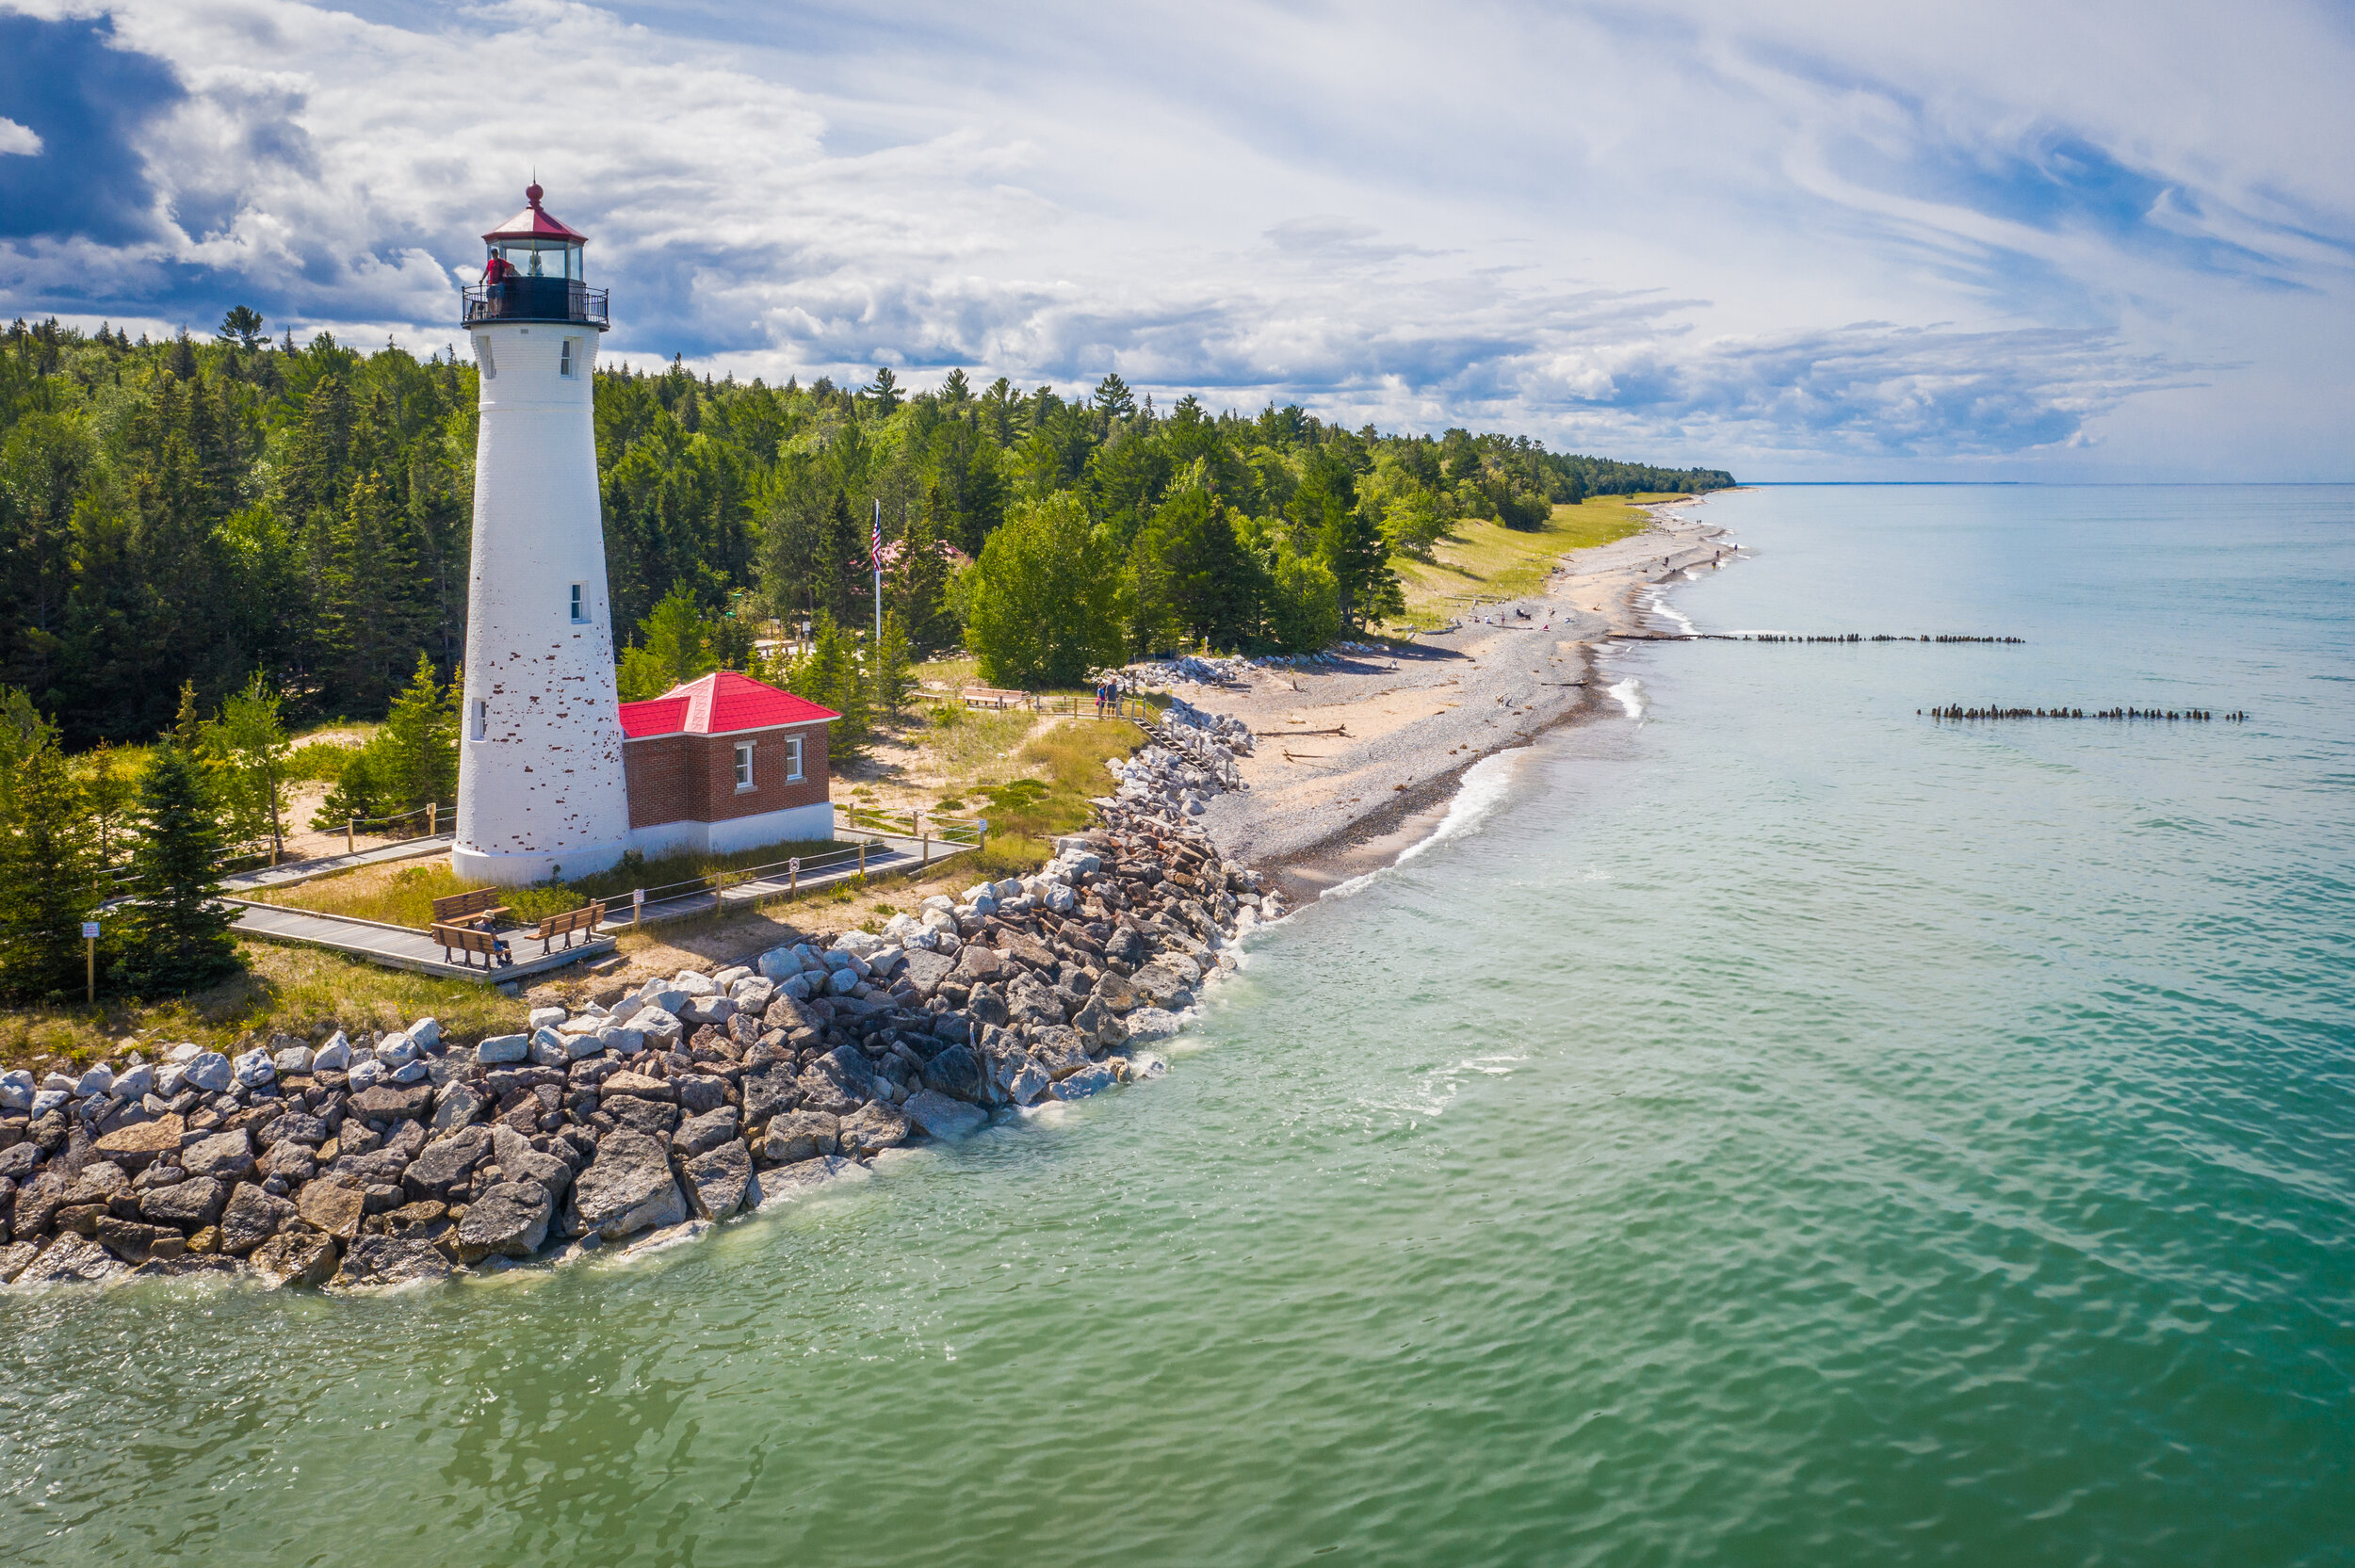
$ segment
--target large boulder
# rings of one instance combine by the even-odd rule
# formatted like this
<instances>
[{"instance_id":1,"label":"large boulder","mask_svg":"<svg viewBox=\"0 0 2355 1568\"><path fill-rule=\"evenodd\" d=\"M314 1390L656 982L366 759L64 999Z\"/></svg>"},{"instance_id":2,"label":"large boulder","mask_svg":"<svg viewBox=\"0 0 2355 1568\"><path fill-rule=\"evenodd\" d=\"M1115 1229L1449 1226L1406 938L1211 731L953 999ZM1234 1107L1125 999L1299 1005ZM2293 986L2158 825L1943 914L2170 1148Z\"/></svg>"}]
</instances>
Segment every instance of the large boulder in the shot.
<instances>
[{"instance_id":1,"label":"large boulder","mask_svg":"<svg viewBox=\"0 0 2355 1568\"><path fill-rule=\"evenodd\" d=\"M951 973L952 978L962 984L977 985L995 981L1003 976L1007 967L998 951L974 943L962 947Z\"/></svg>"},{"instance_id":2,"label":"large boulder","mask_svg":"<svg viewBox=\"0 0 2355 1568\"><path fill-rule=\"evenodd\" d=\"M909 1125L930 1137L945 1140L952 1140L967 1137L987 1123L989 1114L980 1108L928 1089L912 1093L901 1108Z\"/></svg>"},{"instance_id":3,"label":"large boulder","mask_svg":"<svg viewBox=\"0 0 2355 1568\"><path fill-rule=\"evenodd\" d=\"M726 1081L713 1075L683 1075L673 1080L677 1090L678 1100L684 1115L690 1117L706 1114L726 1104Z\"/></svg>"},{"instance_id":4,"label":"large boulder","mask_svg":"<svg viewBox=\"0 0 2355 1568\"><path fill-rule=\"evenodd\" d=\"M450 1079L438 1092L430 1125L431 1131L438 1135L472 1123L481 1113L488 1102L482 1091L462 1079Z\"/></svg>"},{"instance_id":5,"label":"large boulder","mask_svg":"<svg viewBox=\"0 0 2355 1568\"><path fill-rule=\"evenodd\" d=\"M461 1261L471 1264L493 1254L517 1258L528 1257L544 1242L553 1212L553 1200L548 1189L536 1181L507 1180L493 1185L472 1202L457 1229L456 1251Z\"/></svg>"},{"instance_id":6,"label":"large boulder","mask_svg":"<svg viewBox=\"0 0 2355 1568\"><path fill-rule=\"evenodd\" d=\"M675 1104L630 1095L606 1094L601 1101L601 1109L623 1127L653 1138L667 1139L681 1122L680 1107Z\"/></svg>"},{"instance_id":7,"label":"large boulder","mask_svg":"<svg viewBox=\"0 0 2355 1568\"><path fill-rule=\"evenodd\" d=\"M516 1063L526 1060L529 1054L530 1040L528 1035L518 1033L485 1038L477 1047L477 1059L481 1065L490 1066Z\"/></svg>"},{"instance_id":8,"label":"large boulder","mask_svg":"<svg viewBox=\"0 0 2355 1568\"><path fill-rule=\"evenodd\" d=\"M880 1101L866 1106L840 1121L837 1135L839 1146L845 1152L867 1157L885 1148L895 1147L904 1141L910 1127L906 1117L888 1103Z\"/></svg>"},{"instance_id":9,"label":"large boulder","mask_svg":"<svg viewBox=\"0 0 2355 1568\"><path fill-rule=\"evenodd\" d=\"M921 1080L928 1091L958 1100L973 1101L982 1098L985 1075L980 1059L970 1046L959 1043L948 1046L926 1062L921 1073Z\"/></svg>"},{"instance_id":10,"label":"large boulder","mask_svg":"<svg viewBox=\"0 0 2355 1568\"><path fill-rule=\"evenodd\" d=\"M348 1107L350 1113L369 1121L414 1120L425 1114L430 1106L434 1091L430 1082L403 1087L382 1083L361 1090L350 1097Z\"/></svg>"},{"instance_id":11,"label":"large boulder","mask_svg":"<svg viewBox=\"0 0 2355 1568\"><path fill-rule=\"evenodd\" d=\"M903 962L903 978L927 1001L954 969L956 961L938 952L919 948L906 952Z\"/></svg>"},{"instance_id":12,"label":"large boulder","mask_svg":"<svg viewBox=\"0 0 2355 1568\"><path fill-rule=\"evenodd\" d=\"M844 1044L820 1057L804 1070L797 1081L803 1107L838 1116L849 1114L873 1095L873 1078L864 1058L853 1047Z\"/></svg>"},{"instance_id":13,"label":"large boulder","mask_svg":"<svg viewBox=\"0 0 2355 1568\"><path fill-rule=\"evenodd\" d=\"M1066 1016L1064 1003L1052 987L1031 972L1017 972L1004 988L1006 1004L1011 1020L1039 1026L1064 1024Z\"/></svg>"},{"instance_id":14,"label":"large boulder","mask_svg":"<svg viewBox=\"0 0 2355 1568\"><path fill-rule=\"evenodd\" d=\"M627 1070L609 1074L601 1083L601 1092L606 1096L623 1095L650 1100L676 1100L677 1091L670 1081Z\"/></svg>"},{"instance_id":15,"label":"large boulder","mask_svg":"<svg viewBox=\"0 0 2355 1568\"><path fill-rule=\"evenodd\" d=\"M175 1256L187 1252L187 1238L177 1229L120 1218L110 1213L97 1216L94 1230L95 1237L121 1260L136 1265L156 1258Z\"/></svg>"},{"instance_id":16,"label":"large boulder","mask_svg":"<svg viewBox=\"0 0 2355 1568\"><path fill-rule=\"evenodd\" d=\"M503 1126L493 1129L493 1156L506 1182L530 1181L539 1185L554 1199L560 1199L573 1182L573 1168L556 1155L536 1150L528 1139L512 1129Z\"/></svg>"},{"instance_id":17,"label":"large boulder","mask_svg":"<svg viewBox=\"0 0 2355 1568\"><path fill-rule=\"evenodd\" d=\"M268 1285L278 1289L324 1285L336 1271L338 1256L334 1241L328 1236L300 1229L274 1237L256 1247L247 1259L253 1271Z\"/></svg>"},{"instance_id":18,"label":"large boulder","mask_svg":"<svg viewBox=\"0 0 2355 1568\"><path fill-rule=\"evenodd\" d=\"M307 1225L347 1242L357 1236L365 1211L366 1197L363 1190L331 1178L317 1178L302 1186L296 1198L297 1211Z\"/></svg>"},{"instance_id":19,"label":"large boulder","mask_svg":"<svg viewBox=\"0 0 2355 1568\"><path fill-rule=\"evenodd\" d=\"M1035 1059L1025 1053L1013 1065L1013 1070L1007 1075L1003 1086L1007 1098L1017 1106L1028 1107L1034 1104L1049 1091L1053 1081Z\"/></svg>"},{"instance_id":20,"label":"large boulder","mask_svg":"<svg viewBox=\"0 0 2355 1568\"><path fill-rule=\"evenodd\" d=\"M738 1112L736 1107L723 1104L712 1110L683 1121L670 1140L673 1156L680 1159L690 1159L738 1139Z\"/></svg>"},{"instance_id":21,"label":"large boulder","mask_svg":"<svg viewBox=\"0 0 2355 1568\"><path fill-rule=\"evenodd\" d=\"M190 1177L210 1177L226 1181L241 1179L253 1172L255 1161L250 1135L241 1128L199 1139L181 1152L181 1165Z\"/></svg>"},{"instance_id":22,"label":"large boulder","mask_svg":"<svg viewBox=\"0 0 2355 1568\"><path fill-rule=\"evenodd\" d=\"M365 1234L350 1241L333 1284L339 1289L373 1289L447 1280L452 1269L448 1261L435 1246L425 1240Z\"/></svg>"},{"instance_id":23,"label":"large boulder","mask_svg":"<svg viewBox=\"0 0 2355 1568\"><path fill-rule=\"evenodd\" d=\"M1031 1040L1031 1055L1052 1080L1060 1080L1085 1068L1089 1063L1086 1041L1074 1029L1064 1025L1040 1029Z\"/></svg>"},{"instance_id":24,"label":"large boulder","mask_svg":"<svg viewBox=\"0 0 2355 1568\"><path fill-rule=\"evenodd\" d=\"M210 1177L194 1177L173 1185L153 1188L140 1195L138 1207L141 1218L152 1223L192 1231L215 1223L219 1218L229 1193L225 1183Z\"/></svg>"},{"instance_id":25,"label":"large boulder","mask_svg":"<svg viewBox=\"0 0 2355 1568\"><path fill-rule=\"evenodd\" d=\"M739 1085L743 1123L755 1127L800 1104L800 1092L794 1069L789 1060L776 1059L744 1070Z\"/></svg>"},{"instance_id":26,"label":"large boulder","mask_svg":"<svg viewBox=\"0 0 2355 1568\"><path fill-rule=\"evenodd\" d=\"M181 1081L187 1085L208 1093L218 1093L227 1090L234 1078L235 1070L228 1057L219 1051L204 1051L180 1065Z\"/></svg>"},{"instance_id":27,"label":"large boulder","mask_svg":"<svg viewBox=\"0 0 2355 1568\"><path fill-rule=\"evenodd\" d=\"M605 1136L594 1160L575 1179L575 1202L583 1229L595 1232L606 1240L615 1240L642 1230L678 1223L686 1218L686 1203L678 1189L663 1145L646 1135L622 1127Z\"/></svg>"},{"instance_id":28,"label":"large boulder","mask_svg":"<svg viewBox=\"0 0 2355 1568\"><path fill-rule=\"evenodd\" d=\"M95 1146L99 1155L132 1172L139 1171L160 1155L176 1152L181 1146L184 1123L178 1115L168 1113L154 1120L126 1124L102 1136Z\"/></svg>"},{"instance_id":29,"label":"large boulder","mask_svg":"<svg viewBox=\"0 0 2355 1568\"><path fill-rule=\"evenodd\" d=\"M794 1201L807 1196L825 1186L837 1181L870 1179L869 1169L846 1156L825 1156L769 1170L760 1173L758 1205L765 1208L773 1204Z\"/></svg>"},{"instance_id":30,"label":"large boulder","mask_svg":"<svg viewBox=\"0 0 2355 1568\"><path fill-rule=\"evenodd\" d=\"M47 1285L101 1283L124 1276L130 1269L98 1242L73 1235L64 1235L45 1249L17 1276L16 1284L21 1286Z\"/></svg>"},{"instance_id":31,"label":"large boulder","mask_svg":"<svg viewBox=\"0 0 2355 1568\"><path fill-rule=\"evenodd\" d=\"M1067 1101L1085 1097L1113 1087L1117 1081L1113 1069L1103 1063L1095 1063L1055 1082L1048 1091L1056 1099Z\"/></svg>"},{"instance_id":32,"label":"large boulder","mask_svg":"<svg viewBox=\"0 0 2355 1568\"><path fill-rule=\"evenodd\" d=\"M1140 1007L1127 1015L1123 1021L1129 1042L1143 1043L1175 1037L1182 1027L1181 1020L1175 1014L1159 1007Z\"/></svg>"},{"instance_id":33,"label":"large boulder","mask_svg":"<svg viewBox=\"0 0 2355 1568\"><path fill-rule=\"evenodd\" d=\"M764 1162L773 1165L795 1164L836 1152L839 1120L831 1114L798 1109L772 1117L759 1149Z\"/></svg>"},{"instance_id":34,"label":"large boulder","mask_svg":"<svg viewBox=\"0 0 2355 1568\"><path fill-rule=\"evenodd\" d=\"M463 1183L491 1152L492 1135L488 1126L467 1126L427 1144L402 1174L402 1185L417 1199L444 1199L452 1188Z\"/></svg>"},{"instance_id":35,"label":"large boulder","mask_svg":"<svg viewBox=\"0 0 2355 1568\"><path fill-rule=\"evenodd\" d=\"M234 1256L248 1253L276 1233L283 1220L296 1211L294 1205L251 1183L240 1183L232 1192L219 1222L221 1234L219 1251Z\"/></svg>"},{"instance_id":36,"label":"large boulder","mask_svg":"<svg viewBox=\"0 0 2355 1568\"><path fill-rule=\"evenodd\" d=\"M687 1161L683 1168L690 1196L699 1216L718 1221L743 1207L754 1178L754 1166L744 1144L732 1139Z\"/></svg>"}]
</instances>

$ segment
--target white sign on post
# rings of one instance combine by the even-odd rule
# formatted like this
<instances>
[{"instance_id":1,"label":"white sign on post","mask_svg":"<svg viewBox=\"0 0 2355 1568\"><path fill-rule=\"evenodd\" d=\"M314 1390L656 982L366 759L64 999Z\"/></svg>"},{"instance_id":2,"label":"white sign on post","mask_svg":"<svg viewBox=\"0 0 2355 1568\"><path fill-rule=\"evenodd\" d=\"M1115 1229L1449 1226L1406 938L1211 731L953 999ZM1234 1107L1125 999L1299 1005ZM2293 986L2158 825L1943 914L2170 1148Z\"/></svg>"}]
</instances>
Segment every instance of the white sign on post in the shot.
<instances>
[{"instance_id":1,"label":"white sign on post","mask_svg":"<svg viewBox=\"0 0 2355 1568\"><path fill-rule=\"evenodd\" d=\"M637 906L642 906L645 900L645 891L642 887L633 889L632 897L633 904Z\"/></svg>"}]
</instances>

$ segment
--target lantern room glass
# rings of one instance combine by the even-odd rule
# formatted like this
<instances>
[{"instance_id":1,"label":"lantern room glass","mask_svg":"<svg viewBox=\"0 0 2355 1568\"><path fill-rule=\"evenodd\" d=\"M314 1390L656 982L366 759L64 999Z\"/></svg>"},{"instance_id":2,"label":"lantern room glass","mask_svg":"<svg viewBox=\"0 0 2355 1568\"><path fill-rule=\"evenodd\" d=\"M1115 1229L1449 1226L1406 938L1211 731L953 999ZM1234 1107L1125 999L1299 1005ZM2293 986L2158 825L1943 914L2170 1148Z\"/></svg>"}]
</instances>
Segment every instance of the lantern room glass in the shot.
<instances>
[{"instance_id":1,"label":"lantern room glass","mask_svg":"<svg viewBox=\"0 0 2355 1568\"><path fill-rule=\"evenodd\" d=\"M488 255L503 260L521 277L565 279L572 282L584 281L581 242L552 239L504 239L488 242Z\"/></svg>"}]
</instances>

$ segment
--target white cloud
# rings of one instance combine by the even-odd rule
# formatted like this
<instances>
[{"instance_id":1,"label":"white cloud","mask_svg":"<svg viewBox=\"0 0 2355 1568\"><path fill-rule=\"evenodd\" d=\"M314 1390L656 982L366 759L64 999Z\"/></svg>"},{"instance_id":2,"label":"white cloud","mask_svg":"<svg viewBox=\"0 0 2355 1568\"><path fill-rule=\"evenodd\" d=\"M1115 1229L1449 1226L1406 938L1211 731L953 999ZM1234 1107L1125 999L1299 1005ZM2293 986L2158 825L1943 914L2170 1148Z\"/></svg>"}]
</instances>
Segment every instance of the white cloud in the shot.
<instances>
[{"instance_id":1,"label":"white cloud","mask_svg":"<svg viewBox=\"0 0 2355 1568\"><path fill-rule=\"evenodd\" d=\"M29 127L4 117L0 117L0 154L38 155L43 149L43 139Z\"/></svg>"},{"instance_id":2,"label":"white cloud","mask_svg":"<svg viewBox=\"0 0 2355 1568\"><path fill-rule=\"evenodd\" d=\"M90 315L254 300L277 319L444 341L458 273L536 169L554 211L591 234L593 274L615 288L613 351L779 376L931 365L1069 384L1115 369L1142 390L1203 390L1215 406L1291 397L1350 421L1502 426L1564 445L1780 473L2091 472L2090 463L2228 475L2237 458L2201 440L2228 406L2287 411L2253 472L2340 475L2355 322L2355 172L2314 151L2355 142L2347 29L2293 0L2237 8L2228 25L2203 7L1758 5L1307 7L1240 0L1138 7L724 8L512 0L449 10L382 0L365 17L278 0L127 0L109 8L121 45L171 62L188 96L139 132L158 237L128 248L50 234L0 244L0 288Z\"/></svg>"}]
</instances>

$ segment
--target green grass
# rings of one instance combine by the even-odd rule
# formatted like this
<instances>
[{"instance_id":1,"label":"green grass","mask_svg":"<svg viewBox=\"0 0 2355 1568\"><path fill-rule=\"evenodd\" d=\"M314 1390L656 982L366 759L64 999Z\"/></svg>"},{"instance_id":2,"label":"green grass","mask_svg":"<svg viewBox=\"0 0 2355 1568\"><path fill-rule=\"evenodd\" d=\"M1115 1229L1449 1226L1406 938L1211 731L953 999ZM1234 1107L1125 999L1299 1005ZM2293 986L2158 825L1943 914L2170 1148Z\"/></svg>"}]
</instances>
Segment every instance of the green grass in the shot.
<instances>
[{"instance_id":1,"label":"green grass","mask_svg":"<svg viewBox=\"0 0 2355 1568\"><path fill-rule=\"evenodd\" d=\"M317 949L261 943L239 944L249 971L207 991L156 1005L104 998L95 1006L17 1008L0 1011L0 1064L14 1067L64 1059L80 1065L119 1057L134 1043L153 1060L161 1047L185 1040L228 1051L250 1036L282 1030L308 1035L321 1022L351 1031L397 1027L422 1016L434 1016L453 1038L469 1041L521 1027L527 1005L487 984L437 978L387 969Z\"/></svg>"},{"instance_id":2,"label":"green grass","mask_svg":"<svg viewBox=\"0 0 2355 1568\"><path fill-rule=\"evenodd\" d=\"M1144 743L1144 736L1131 724L1088 719L1060 722L1025 743L1013 758L1022 776L987 791L990 806L983 813L991 823L985 846L973 859L977 878L1025 874L1052 854L1052 837L1083 830L1093 820L1089 799L1112 793L1113 782L1103 764L1111 757L1130 754Z\"/></svg>"},{"instance_id":3,"label":"green grass","mask_svg":"<svg viewBox=\"0 0 2355 1568\"><path fill-rule=\"evenodd\" d=\"M1460 601L1474 594L1489 600L1522 597L1539 591L1561 557L1568 552L1611 542L1641 531L1650 520L1638 507L1644 502L1669 499L1665 495L1591 497L1580 506L1557 506L1544 527L1526 531L1510 529L1496 522L1467 519L1436 546L1432 563L1400 559L1397 565L1408 606L1405 622L1421 629L1442 624L1462 607Z\"/></svg>"},{"instance_id":4,"label":"green grass","mask_svg":"<svg viewBox=\"0 0 2355 1568\"><path fill-rule=\"evenodd\" d=\"M504 890L502 899L517 923L528 923L604 898L619 914L634 887L656 889L727 871L768 865L797 856L806 858L854 847L851 842L829 840L784 843L725 855L677 855L619 867L573 881ZM459 877L443 859L436 858L400 865L370 867L257 895L257 900L416 929L430 925L432 900L489 885Z\"/></svg>"}]
</instances>

